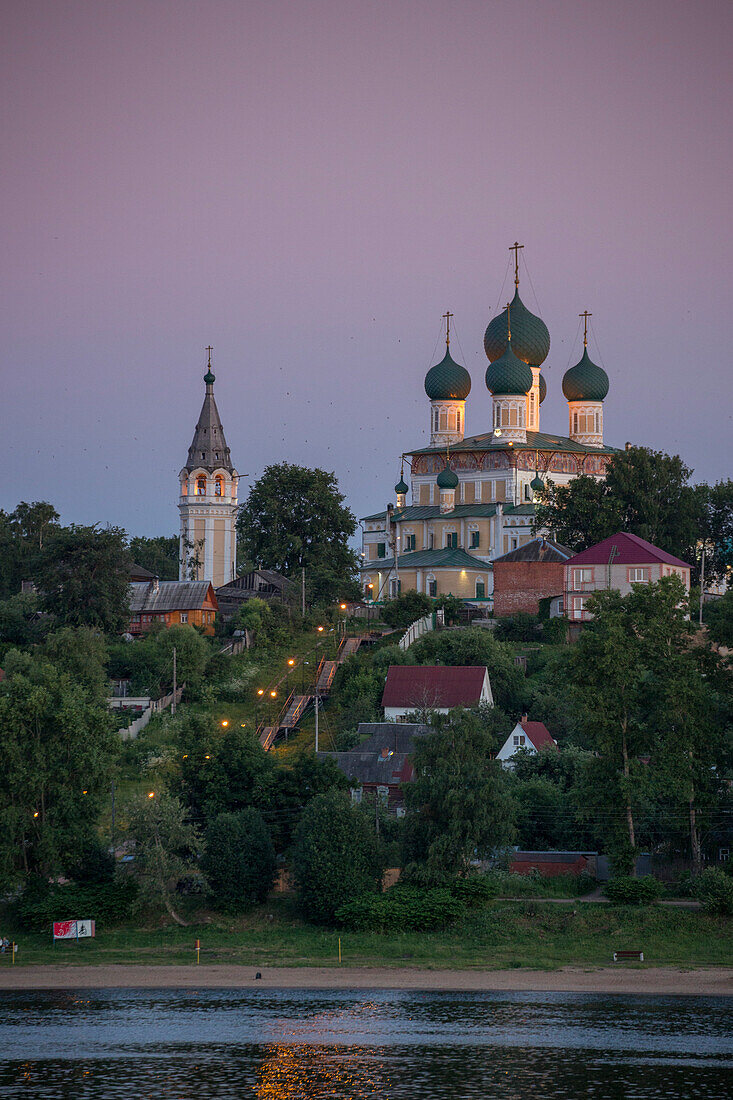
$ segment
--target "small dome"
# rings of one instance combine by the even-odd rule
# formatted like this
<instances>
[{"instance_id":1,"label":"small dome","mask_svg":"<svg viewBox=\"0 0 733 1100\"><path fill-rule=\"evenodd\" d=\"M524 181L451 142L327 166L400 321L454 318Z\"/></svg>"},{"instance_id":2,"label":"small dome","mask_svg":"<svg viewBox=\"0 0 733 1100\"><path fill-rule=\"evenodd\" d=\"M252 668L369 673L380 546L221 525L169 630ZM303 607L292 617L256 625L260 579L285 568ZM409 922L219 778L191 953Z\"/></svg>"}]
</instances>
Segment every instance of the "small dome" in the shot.
<instances>
[{"instance_id":1,"label":"small dome","mask_svg":"<svg viewBox=\"0 0 733 1100\"><path fill-rule=\"evenodd\" d=\"M530 483L530 487L535 493L543 491L545 487L544 481L540 478L537 472L535 476Z\"/></svg>"},{"instance_id":2,"label":"small dome","mask_svg":"<svg viewBox=\"0 0 733 1100\"><path fill-rule=\"evenodd\" d=\"M204 377L204 382L205 380L206 385L212 385L215 381L215 376L209 367Z\"/></svg>"},{"instance_id":3,"label":"small dome","mask_svg":"<svg viewBox=\"0 0 733 1100\"><path fill-rule=\"evenodd\" d=\"M540 373L539 382L539 400L540 406L545 399L547 392L547 384L543 375Z\"/></svg>"},{"instance_id":4,"label":"small dome","mask_svg":"<svg viewBox=\"0 0 733 1100\"><path fill-rule=\"evenodd\" d=\"M402 477L395 487L395 491L398 495L402 495L406 494L409 490L409 486L405 483Z\"/></svg>"},{"instance_id":5,"label":"small dome","mask_svg":"<svg viewBox=\"0 0 733 1100\"><path fill-rule=\"evenodd\" d=\"M471 391L471 377L466 368L456 363L452 358L447 348L444 360L430 368L425 377L425 392L430 400L465 400Z\"/></svg>"},{"instance_id":6,"label":"small dome","mask_svg":"<svg viewBox=\"0 0 733 1100\"><path fill-rule=\"evenodd\" d=\"M520 299L518 289L510 305L511 341L515 354L521 359L533 366L540 366L547 357L550 347L550 336L546 324L526 308ZM501 313L491 320L485 332L484 345L486 355L492 363L503 355L508 342L507 308Z\"/></svg>"},{"instance_id":7,"label":"small dome","mask_svg":"<svg viewBox=\"0 0 733 1100\"><path fill-rule=\"evenodd\" d=\"M445 466L436 479L438 487L442 489L453 489L457 488L459 484L459 480L456 474L447 466Z\"/></svg>"},{"instance_id":8,"label":"small dome","mask_svg":"<svg viewBox=\"0 0 733 1100\"><path fill-rule=\"evenodd\" d=\"M563 378L562 385L563 393L568 401L603 401L607 395L609 388L609 380L605 371L590 360L586 347L580 361L566 372Z\"/></svg>"},{"instance_id":9,"label":"small dome","mask_svg":"<svg viewBox=\"0 0 733 1100\"><path fill-rule=\"evenodd\" d=\"M487 367L485 378L487 388L493 395L510 395L528 393L532 387L533 381L532 371L526 362L516 356L513 350L513 339L511 344L507 344L506 350L502 356Z\"/></svg>"}]
</instances>

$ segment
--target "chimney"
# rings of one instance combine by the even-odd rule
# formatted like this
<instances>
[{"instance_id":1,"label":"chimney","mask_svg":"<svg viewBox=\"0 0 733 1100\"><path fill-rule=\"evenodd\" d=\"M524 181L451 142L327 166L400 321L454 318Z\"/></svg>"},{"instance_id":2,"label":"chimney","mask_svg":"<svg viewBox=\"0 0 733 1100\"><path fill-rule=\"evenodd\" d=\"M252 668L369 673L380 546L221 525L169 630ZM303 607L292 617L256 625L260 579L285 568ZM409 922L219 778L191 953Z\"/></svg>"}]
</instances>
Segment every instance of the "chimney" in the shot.
<instances>
[{"instance_id":1,"label":"chimney","mask_svg":"<svg viewBox=\"0 0 733 1100\"><path fill-rule=\"evenodd\" d=\"M521 724L523 725L527 723L528 721L528 716L527 714L523 714L521 718Z\"/></svg>"}]
</instances>

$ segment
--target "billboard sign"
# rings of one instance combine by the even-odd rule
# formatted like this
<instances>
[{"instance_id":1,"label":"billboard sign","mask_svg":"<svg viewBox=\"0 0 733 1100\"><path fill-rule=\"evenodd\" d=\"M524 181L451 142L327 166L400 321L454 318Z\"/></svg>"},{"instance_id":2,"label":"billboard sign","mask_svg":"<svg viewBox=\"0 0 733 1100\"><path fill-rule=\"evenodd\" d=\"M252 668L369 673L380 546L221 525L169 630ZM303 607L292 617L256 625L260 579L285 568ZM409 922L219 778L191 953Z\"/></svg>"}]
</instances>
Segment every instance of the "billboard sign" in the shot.
<instances>
[{"instance_id":1,"label":"billboard sign","mask_svg":"<svg viewBox=\"0 0 733 1100\"><path fill-rule=\"evenodd\" d=\"M52 927L52 933L54 941L58 939L73 939L78 940L84 938L93 938L95 935L95 920L66 920L68 921L53 922Z\"/></svg>"}]
</instances>

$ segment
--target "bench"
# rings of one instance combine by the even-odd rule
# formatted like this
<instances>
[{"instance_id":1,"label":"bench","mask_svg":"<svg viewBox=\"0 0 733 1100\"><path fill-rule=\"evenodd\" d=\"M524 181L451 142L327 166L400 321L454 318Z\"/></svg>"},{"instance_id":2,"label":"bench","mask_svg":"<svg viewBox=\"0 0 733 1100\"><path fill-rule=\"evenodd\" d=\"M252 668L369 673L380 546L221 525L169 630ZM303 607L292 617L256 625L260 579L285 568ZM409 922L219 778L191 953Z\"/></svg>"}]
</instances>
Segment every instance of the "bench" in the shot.
<instances>
[{"instance_id":1,"label":"bench","mask_svg":"<svg viewBox=\"0 0 733 1100\"><path fill-rule=\"evenodd\" d=\"M613 961L616 962L626 960L631 960L643 962L644 960L644 955L642 950L626 950L624 951L614 951L613 956Z\"/></svg>"}]
</instances>

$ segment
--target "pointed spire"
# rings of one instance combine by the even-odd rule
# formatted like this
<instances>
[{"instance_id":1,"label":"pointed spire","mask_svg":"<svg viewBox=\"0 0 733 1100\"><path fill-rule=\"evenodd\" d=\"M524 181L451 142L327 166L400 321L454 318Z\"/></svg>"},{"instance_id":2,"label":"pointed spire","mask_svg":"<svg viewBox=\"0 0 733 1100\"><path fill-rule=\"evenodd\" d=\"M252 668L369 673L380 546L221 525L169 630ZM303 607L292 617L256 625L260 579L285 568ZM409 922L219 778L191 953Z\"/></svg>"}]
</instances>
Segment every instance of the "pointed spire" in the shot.
<instances>
[{"instance_id":1,"label":"pointed spire","mask_svg":"<svg viewBox=\"0 0 733 1100\"><path fill-rule=\"evenodd\" d=\"M186 469L201 468L211 470L220 468L233 472L234 468L231 460L213 390L215 379L212 369L211 357L213 348L209 345L206 349L208 355L207 370L204 379L206 387L204 400L188 454Z\"/></svg>"}]
</instances>

